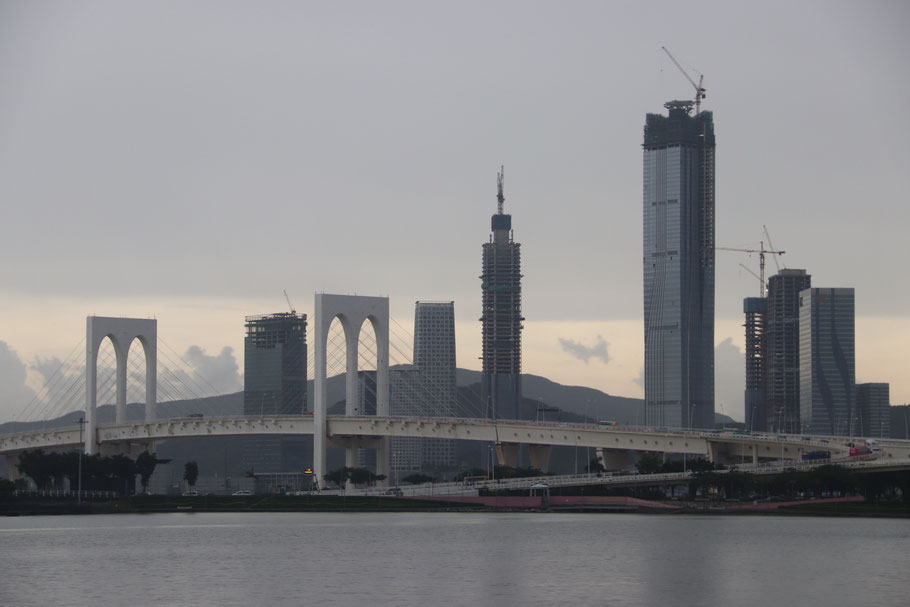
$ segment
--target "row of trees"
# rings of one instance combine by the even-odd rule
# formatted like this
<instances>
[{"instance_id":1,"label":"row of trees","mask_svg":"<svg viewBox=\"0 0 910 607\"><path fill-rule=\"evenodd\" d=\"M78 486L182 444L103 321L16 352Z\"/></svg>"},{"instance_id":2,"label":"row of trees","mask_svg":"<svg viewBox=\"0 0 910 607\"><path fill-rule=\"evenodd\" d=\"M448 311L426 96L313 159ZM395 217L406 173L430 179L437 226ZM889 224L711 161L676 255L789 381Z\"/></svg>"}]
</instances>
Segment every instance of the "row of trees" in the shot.
<instances>
[{"instance_id":1,"label":"row of trees","mask_svg":"<svg viewBox=\"0 0 910 607\"><path fill-rule=\"evenodd\" d=\"M135 492L135 480L138 475L144 493L147 489L149 481L157 465L167 463L171 460L157 458L154 453L143 452L134 460L125 455L116 455L104 456L100 454L88 455L77 451L61 452L46 452L41 449L25 451L19 455L18 468L21 474L30 478L39 490L52 489L62 489L65 479L69 481L70 488L75 489L80 485L80 456L81 458L81 485L84 490L111 491L128 494ZM191 484L195 483L195 476Z\"/></svg>"},{"instance_id":2,"label":"row of trees","mask_svg":"<svg viewBox=\"0 0 910 607\"><path fill-rule=\"evenodd\" d=\"M773 475L758 475L733 469L725 473L707 472L696 474L690 485L690 494L695 495L696 491L714 494L721 498L730 499L781 497L791 498L808 496L819 497L829 495L864 495L867 499L876 500L900 496L904 502L910 503L910 471L888 472L871 472L859 473L837 465L826 465L806 470L788 469Z\"/></svg>"}]
</instances>

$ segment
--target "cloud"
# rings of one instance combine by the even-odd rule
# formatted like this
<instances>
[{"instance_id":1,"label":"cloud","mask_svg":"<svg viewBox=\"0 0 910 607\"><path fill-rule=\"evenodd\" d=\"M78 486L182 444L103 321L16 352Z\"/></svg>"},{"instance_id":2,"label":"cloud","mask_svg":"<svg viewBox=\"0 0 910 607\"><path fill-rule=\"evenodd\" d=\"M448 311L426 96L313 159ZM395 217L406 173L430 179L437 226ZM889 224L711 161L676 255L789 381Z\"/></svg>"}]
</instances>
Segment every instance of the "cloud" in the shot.
<instances>
[{"instance_id":1,"label":"cloud","mask_svg":"<svg viewBox=\"0 0 910 607\"><path fill-rule=\"evenodd\" d=\"M5 341L0 341L0 419L13 419L34 398L35 392L27 384L27 366L19 358L18 354L7 345Z\"/></svg>"},{"instance_id":2,"label":"cloud","mask_svg":"<svg viewBox=\"0 0 910 607\"><path fill-rule=\"evenodd\" d=\"M562 338L558 338L561 347L564 351L581 360L587 364L591 358L601 360L605 365L610 360L607 349L608 345L599 334L596 342L591 348L583 344L570 339Z\"/></svg>"},{"instance_id":3,"label":"cloud","mask_svg":"<svg viewBox=\"0 0 910 607\"><path fill-rule=\"evenodd\" d=\"M231 347L224 347L217 356L207 355L204 349L194 345L189 347L184 358L194 371L209 384L220 394L234 393L244 389L237 362Z\"/></svg>"}]
</instances>

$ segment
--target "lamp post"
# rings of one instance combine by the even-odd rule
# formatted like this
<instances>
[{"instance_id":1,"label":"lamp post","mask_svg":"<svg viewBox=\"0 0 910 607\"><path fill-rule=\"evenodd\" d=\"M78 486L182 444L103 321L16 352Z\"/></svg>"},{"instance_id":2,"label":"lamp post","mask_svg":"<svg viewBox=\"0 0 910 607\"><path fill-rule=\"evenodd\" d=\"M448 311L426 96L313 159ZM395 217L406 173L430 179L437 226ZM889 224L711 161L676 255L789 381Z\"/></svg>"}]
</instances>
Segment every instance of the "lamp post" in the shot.
<instances>
[{"instance_id":1,"label":"lamp post","mask_svg":"<svg viewBox=\"0 0 910 607\"><path fill-rule=\"evenodd\" d=\"M754 418L757 406L753 406L751 414L751 418L749 430L750 430L750 434L755 432L754 431Z\"/></svg>"}]
</instances>

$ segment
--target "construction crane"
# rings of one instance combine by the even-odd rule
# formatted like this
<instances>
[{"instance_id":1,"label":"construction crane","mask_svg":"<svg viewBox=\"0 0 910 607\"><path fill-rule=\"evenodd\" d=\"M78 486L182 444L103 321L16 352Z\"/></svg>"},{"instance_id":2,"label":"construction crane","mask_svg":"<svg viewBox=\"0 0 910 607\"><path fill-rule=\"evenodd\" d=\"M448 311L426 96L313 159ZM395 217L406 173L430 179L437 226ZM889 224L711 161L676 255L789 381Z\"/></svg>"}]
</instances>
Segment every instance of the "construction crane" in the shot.
<instances>
[{"instance_id":1,"label":"construction crane","mask_svg":"<svg viewBox=\"0 0 910 607\"><path fill-rule=\"evenodd\" d=\"M283 290L283 292L291 312L291 314L296 314L296 311L289 298L288 294L286 290Z\"/></svg>"},{"instance_id":2,"label":"construction crane","mask_svg":"<svg viewBox=\"0 0 910 607\"><path fill-rule=\"evenodd\" d=\"M774 250L774 246L771 240L771 238L766 226L763 223L763 231L769 243L769 247ZM781 268L780 264L778 262L778 258L774 257L773 259L775 263L778 272L780 272Z\"/></svg>"},{"instance_id":3,"label":"construction crane","mask_svg":"<svg viewBox=\"0 0 910 607\"><path fill-rule=\"evenodd\" d=\"M679 63L666 47L661 47L671 60L682 73L695 89L695 105L696 115L700 114L700 109L701 99L706 98L706 89L702 87L703 79L703 74L699 74L699 82L697 85L683 67Z\"/></svg>"},{"instance_id":4,"label":"construction crane","mask_svg":"<svg viewBox=\"0 0 910 607\"><path fill-rule=\"evenodd\" d=\"M747 249L724 247L715 247L715 250L719 250L750 253L758 253L760 262L760 274L759 279L761 283L760 288L760 297L764 298L766 294L765 271L765 255L783 255L786 251L778 251L771 249L765 249L763 241L760 241L760 249Z\"/></svg>"}]
</instances>

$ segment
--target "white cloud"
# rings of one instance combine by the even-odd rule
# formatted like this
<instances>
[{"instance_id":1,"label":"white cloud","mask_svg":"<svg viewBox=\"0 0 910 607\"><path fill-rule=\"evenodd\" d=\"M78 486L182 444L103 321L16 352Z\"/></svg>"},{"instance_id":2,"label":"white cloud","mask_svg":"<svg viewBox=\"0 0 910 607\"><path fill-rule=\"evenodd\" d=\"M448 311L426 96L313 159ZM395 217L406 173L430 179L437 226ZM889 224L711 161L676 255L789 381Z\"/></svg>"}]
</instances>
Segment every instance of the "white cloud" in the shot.
<instances>
[{"instance_id":1,"label":"white cloud","mask_svg":"<svg viewBox=\"0 0 910 607\"><path fill-rule=\"evenodd\" d=\"M561 347L564 351L583 361L587 364L592 358L602 361L605 365L609 362L608 345L602 337L598 334L596 343L590 347L574 340L563 338L558 339Z\"/></svg>"}]
</instances>

